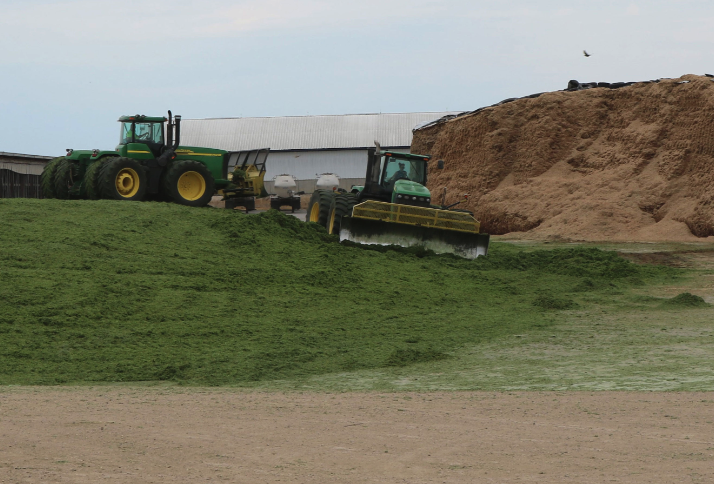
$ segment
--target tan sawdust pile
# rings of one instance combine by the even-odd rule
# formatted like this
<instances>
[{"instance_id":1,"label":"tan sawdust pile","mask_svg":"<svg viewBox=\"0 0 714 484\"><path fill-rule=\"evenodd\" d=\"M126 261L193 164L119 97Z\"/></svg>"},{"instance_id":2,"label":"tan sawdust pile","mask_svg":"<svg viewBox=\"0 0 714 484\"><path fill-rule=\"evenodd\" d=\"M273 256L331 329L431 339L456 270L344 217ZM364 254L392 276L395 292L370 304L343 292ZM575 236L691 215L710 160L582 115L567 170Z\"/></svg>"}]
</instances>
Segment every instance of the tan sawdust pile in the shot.
<instances>
[{"instance_id":1,"label":"tan sawdust pile","mask_svg":"<svg viewBox=\"0 0 714 484\"><path fill-rule=\"evenodd\" d=\"M580 91L547 93L533 99L520 99L414 132L412 153L428 153L446 162L444 170L430 169L429 187L438 202L443 187L448 187L447 202L455 202L461 193L469 193L472 198L462 207L473 211L486 233L519 235L534 239L558 237L575 240L610 241L714 241L714 82L708 77L686 75L679 79L650 83L640 83L618 89L598 88Z\"/></svg>"}]
</instances>

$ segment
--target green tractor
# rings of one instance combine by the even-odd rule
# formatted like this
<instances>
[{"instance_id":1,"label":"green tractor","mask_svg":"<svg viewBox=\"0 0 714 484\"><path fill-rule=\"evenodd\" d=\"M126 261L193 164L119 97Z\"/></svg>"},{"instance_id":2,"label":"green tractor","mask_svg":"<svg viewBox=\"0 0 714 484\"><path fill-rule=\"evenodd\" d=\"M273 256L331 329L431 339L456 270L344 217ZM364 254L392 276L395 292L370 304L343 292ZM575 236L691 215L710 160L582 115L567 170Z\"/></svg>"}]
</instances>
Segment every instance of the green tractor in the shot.
<instances>
[{"instance_id":1,"label":"green tractor","mask_svg":"<svg viewBox=\"0 0 714 484\"><path fill-rule=\"evenodd\" d=\"M76 198L125 200L141 201L150 198L164 200L195 207L206 206L217 191L223 194L227 207L243 206L248 210L255 210L254 197L266 195L263 184L265 164L270 149L236 152L207 148L180 146L180 116L173 117L170 110L167 118L138 115L120 117L121 128L119 145L112 151L67 149L67 155L50 160L40 177L44 197L65 199Z\"/></svg>"},{"instance_id":2,"label":"green tractor","mask_svg":"<svg viewBox=\"0 0 714 484\"><path fill-rule=\"evenodd\" d=\"M343 191L318 190L313 193L307 208L306 221L320 224L332 234L339 234L340 240L348 240L364 244L399 245L405 247L420 246L438 253L451 253L470 259L487 254L490 236L479 232L480 225L469 211L451 209L460 202L444 206L445 191L441 206L432 204L432 195L426 186L427 172L430 156L386 151L381 151L378 143L376 148L369 149L365 186L353 186L351 192ZM439 160L437 168L443 168L443 161Z\"/></svg>"}]
</instances>

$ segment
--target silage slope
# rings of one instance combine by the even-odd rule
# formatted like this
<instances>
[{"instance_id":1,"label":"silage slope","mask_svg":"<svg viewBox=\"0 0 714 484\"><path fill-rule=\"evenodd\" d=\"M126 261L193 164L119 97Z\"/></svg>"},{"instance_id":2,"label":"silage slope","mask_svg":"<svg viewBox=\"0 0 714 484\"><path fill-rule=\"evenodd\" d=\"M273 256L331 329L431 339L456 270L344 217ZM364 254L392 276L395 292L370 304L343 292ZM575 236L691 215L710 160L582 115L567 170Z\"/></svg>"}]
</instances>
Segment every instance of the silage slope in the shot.
<instances>
[{"instance_id":1,"label":"silage slope","mask_svg":"<svg viewBox=\"0 0 714 484\"><path fill-rule=\"evenodd\" d=\"M511 334L545 330L556 320L558 311L612 303L612 295L668 271L633 265L615 254L592 249L524 251L504 244L494 244L488 257L473 261L393 249L368 250L341 244L320 227L274 211L250 216L231 210L188 208L173 204L100 201L24 200L0 200L0 275L0 384L52 384L59 383L170 380L192 384L247 385L266 380L303 378L312 375L433 362L447 357L456 349Z\"/></svg>"},{"instance_id":2,"label":"silage slope","mask_svg":"<svg viewBox=\"0 0 714 484\"><path fill-rule=\"evenodd\" d=\"M429 186L435 193L448 186L453 202L458 193L471 193L468 208L474 211L488 233L529 232L523 236L536 238L556 236L580 240L655 241L692 241L714 235L714 136L714 83L710 78L688 75L678 79L614 89L600 88L574 92L552 92L533 99L522 99L416 131L411 152L431 154L446 161L445 170L431 170Z\"/></svg>"}]
</instances>

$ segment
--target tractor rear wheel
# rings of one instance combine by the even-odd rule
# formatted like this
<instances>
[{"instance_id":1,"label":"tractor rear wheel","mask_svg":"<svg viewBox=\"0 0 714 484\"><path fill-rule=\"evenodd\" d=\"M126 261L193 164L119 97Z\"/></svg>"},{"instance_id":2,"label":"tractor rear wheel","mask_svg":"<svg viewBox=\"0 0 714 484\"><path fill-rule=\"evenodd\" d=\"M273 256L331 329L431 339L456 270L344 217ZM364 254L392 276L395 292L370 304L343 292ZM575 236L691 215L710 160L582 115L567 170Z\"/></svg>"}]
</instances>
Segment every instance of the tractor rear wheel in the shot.
<instances>
[{"instance_id":1,"label":"tractor rear wheel","mask_svg":"<svg viewBox=\"0 0 714 484\"><path fill-rule=\"evenodd\" d=\"M40 180L42 192L44 198L56 198L54 187L54 176L57 167L61 161L65 159L65 157L57 157L48 162L42 172Z\"/></svg>"},{"instance_id":2,"label":"tractor rear wheel","mask_svg":"<svg viewBox=\"0 0 714 484\"><path fill-rule=\"evenodd\" d=\"M97 177L97 185L100 196L105 199L139 201L143 200L146 193L148 182L146 172L140 163L136 160L130 158L120 157L112 157L105 160L99 170Z\"/></svg>"},{"instance_id":3,"label":"tractor rear wheel","mask_svg":"<svg viewBox=\"0 0 714 484\"><path fill-rule=\"evenodd\" d=\"M308 204L306 218L306 222L314 222L326 228L331 204L333 199L336 195L335 192L328 190L318 190L313 193Z\"/></svg>"},{"instance_id":4,"label":"tractor rear wheel","mask_svg":"<svg viewBox=\"0 0 714 484\"><path fill-rule=\"evenodd\" d=\"M99 186L99 173L103 165L111 158L103 158L91 164L87 169L84 176L83 184L88 198L94 200L101 198Z\"/></svg>"},{"instance_id":5,"label":"tractor rear wheel","mask_svg":"<svg viewBox=\"0 0 714 484\"><path fill-rule=\"evenodd\" d=\"M333 200L330 209L328 220L328 233L332 234L339 235L342 218L346 215L350 215L354 206L358 203L357 197L353 194L341 194L336 196Z\"/></svg>"},{"instance_id":6,"label":"tractor rear wheel","mask_svg":"<svg viewBox=\"0 0 714 484\"><path fill-rule=\"evenodd\" d=\"M74 184L78 169L78 163L65 157L58 163L54 173L53 180L54 197L60 199L70 199L70 190Z\"/></svg>"},{"instance_id":7,"label":"tractor rear wheel","mask_svg":"<svg viewBox=\"0 0 714 484\"><path fill-rule=\"evenodd\" d=\"M162 190L164 195L174 202L183 205L195 207L202 207L208 205L215 191L215 182L213 177L208 169L203 163L192 160L182 160L173 162L166 172L163 178Z\"/></svg>"}]
</instances>

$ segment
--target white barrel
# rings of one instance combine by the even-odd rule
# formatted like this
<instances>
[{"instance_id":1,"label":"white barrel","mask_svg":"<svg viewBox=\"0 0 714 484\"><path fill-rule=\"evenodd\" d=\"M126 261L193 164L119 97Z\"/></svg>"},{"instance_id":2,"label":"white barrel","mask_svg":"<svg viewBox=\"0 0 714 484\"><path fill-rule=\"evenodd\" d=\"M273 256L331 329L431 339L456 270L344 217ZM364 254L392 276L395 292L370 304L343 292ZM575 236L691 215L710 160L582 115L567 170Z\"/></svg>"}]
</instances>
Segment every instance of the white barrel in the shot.
<instances>
[{"instance_id":1,"label":"white barrel","mask_svg":"<svg viewBox=\"0 0 714 484\"><path fill-rule=\"evenodd\" d=\"M332 173L322 173L318 178L316 184L317 189L335 190L339 185L339 177Z\"/></svg>"},{"instance_id":2,"label":"white barrel","mask_svg":"<svg viewBox=\"0 0 714 484\"><path fill-rule=\"evenodd\" d=\"M297 185L295 179L292 175L282 174L274 177L274 187L273 191L276 196L283 198L287 198L293 196Z\"/></svg>"}]
</instances>

